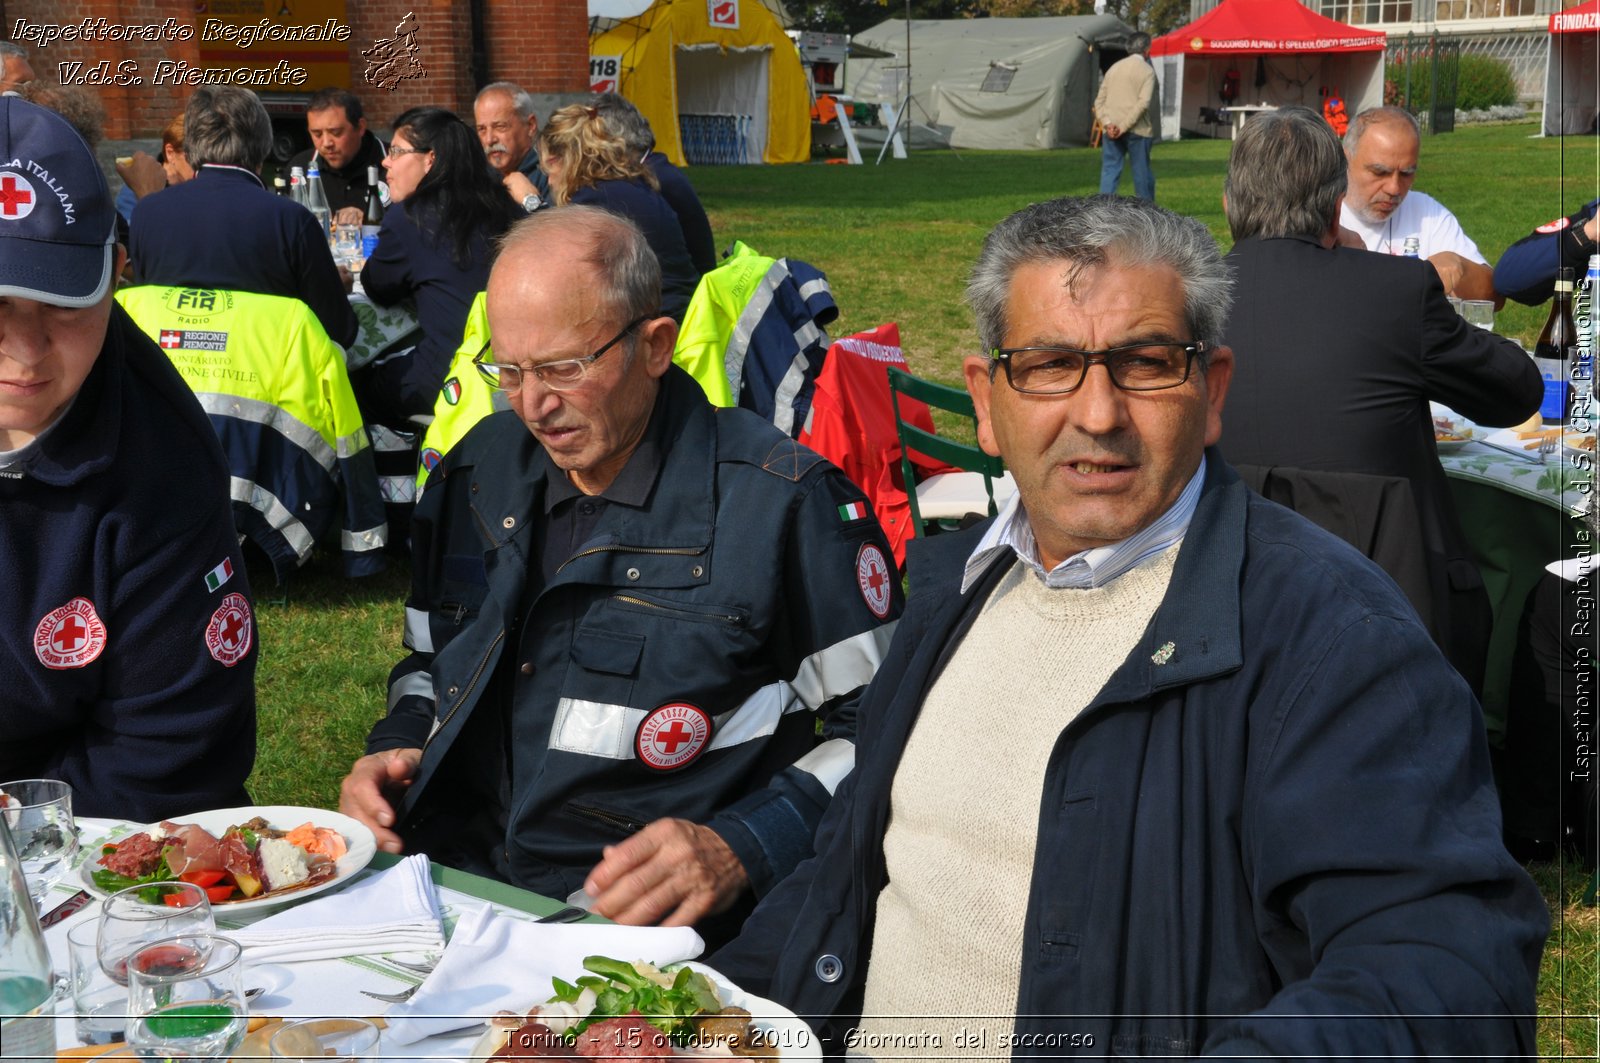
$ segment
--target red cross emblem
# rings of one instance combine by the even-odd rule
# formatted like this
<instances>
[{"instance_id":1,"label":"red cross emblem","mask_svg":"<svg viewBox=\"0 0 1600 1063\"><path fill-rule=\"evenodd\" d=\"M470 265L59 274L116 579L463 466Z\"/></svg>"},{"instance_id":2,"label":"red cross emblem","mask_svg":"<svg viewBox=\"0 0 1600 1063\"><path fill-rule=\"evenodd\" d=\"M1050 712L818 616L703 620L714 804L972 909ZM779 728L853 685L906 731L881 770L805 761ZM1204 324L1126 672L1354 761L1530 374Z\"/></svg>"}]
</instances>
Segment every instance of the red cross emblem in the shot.
<instances>
[{"instance_id":1,"label":"red cross emblem","mask_svg":"<svg viewBox=\"0 0 1600 1063\"><path fill-rule=\"evenodd\" d=\"M212 657L227 667L231 667L246 656L253 643L252 613L247 598L236 592L225 597L209 621L205 634L206 646Z\"/></svg>"},{"instance_id":2,"label":"red cross emblem","mask_svg":"<svg viewBox=\"0 0 1600 1063\"><path fill-rule=\"evenodd\" d=\"M19 174L8 172L0 175L0 216L9 219L22 219L32 212L36 198L32 184Z\"/></svg>"},{"instance_id":3,"label":"red cross emblem","mask_svg":"<svg viewBox=\"0 0 1600 1063\"><path fill-rule=\"evenodd\" d=\"M857 557L857 580L864 602L875 617L882 620L887 618L892 602L891 574L883 552L871 542L862 544Z\"/></svg>"},{"instance_id":4,"label":"red cross emblem","mask_svg":"<svg viewBox=\"0 0 1600 1063\"><path fill-rule=\"evenodd\" d=\"M37 625L34 638L35 653L42 664L51 669L65 669L82 667L97 659L107 644L107 631L89 599L79 597L48 613Z\"/></svg>"},{"instance_id":5,"label":"red cross emblem","mask_svg":"<svg viewBox=\"0 0 1600 1063\"><path fill-rule=\"evenodd\" d=\"M159 341L159 345L164 349L171 349L181 347L183 336L183 332L178 330L164 330L160 330Z\"/></svg>"},{"instance_id":6,"label":"red cross emblem","mask_svg":"<svg viewBox=\"0 0 1600 1063\"><path fill-rule=\"evenodd\" d=\"M635 751L641 763L658 771L670 771L686 766L708 747L712 729L712 719L708 713L696 706L682 702L664 704L645 715L636 734Z\"/></svg>"}]
</instances>

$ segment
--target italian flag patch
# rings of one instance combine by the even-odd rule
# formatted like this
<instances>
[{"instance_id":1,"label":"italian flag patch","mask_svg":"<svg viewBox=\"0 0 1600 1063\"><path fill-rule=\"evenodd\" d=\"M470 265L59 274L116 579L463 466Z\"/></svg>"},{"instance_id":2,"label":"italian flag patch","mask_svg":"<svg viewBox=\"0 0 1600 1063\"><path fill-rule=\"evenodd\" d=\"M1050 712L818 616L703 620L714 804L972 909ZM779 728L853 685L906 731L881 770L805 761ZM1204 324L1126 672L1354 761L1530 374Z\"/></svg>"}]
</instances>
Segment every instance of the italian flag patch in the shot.
<instances>
[{"instance_id":1,"label":"italian flag patch","mask_svg":"<svg viewBox=\"0 0 1600 1063\"><path fill-rule=\"evenodd\" d=\"M219 565L206 574L204 578L208 591L214 592L230 580L234 571L230 559L225 558Z\"/></svg>"},{"instance_id":2,"label":"italian flag patch","mask_svg":"<svg viewBox=\"0 0 1600 1063\"><path fill-rule=\"evenodd\" d=\"M867 513L866 504L858 501L839 506L838 511L841 520L848 522L863 519Z\"/></svg>"}]
</instances>

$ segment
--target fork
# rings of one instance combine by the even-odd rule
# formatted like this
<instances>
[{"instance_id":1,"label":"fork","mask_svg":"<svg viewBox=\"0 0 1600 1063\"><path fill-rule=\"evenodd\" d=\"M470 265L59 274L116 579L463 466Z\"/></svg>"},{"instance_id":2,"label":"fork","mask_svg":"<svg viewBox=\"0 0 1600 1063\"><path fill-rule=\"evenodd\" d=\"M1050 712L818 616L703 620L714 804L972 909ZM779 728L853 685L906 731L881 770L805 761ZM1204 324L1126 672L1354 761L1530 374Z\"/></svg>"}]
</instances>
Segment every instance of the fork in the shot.
<instances>
[{"instance_id":1,"label":"fork","mask_svg":"<svg viewBox=\"0 0 1600 1063\"><path fill-rule=\"evenodd\" d=\"M362 994L381 1001L393 1004L403 1003L409 1000L417 991L420 987L420 983L395 993L382 993L364 990L360 991Z\"/></svg>"},{"instance_id":2,"label":"fork","mask_svg":"<svg viewBox=\"0 0 1600 1063\"><path fill-rule=\"evenodd\" d=\"M1554 453L1558 445L1559 441L1559 437L1551 437L1541 441L1538 448L1539 462L1546 463L1550 455Z\"/></svg>"}]
</instances>

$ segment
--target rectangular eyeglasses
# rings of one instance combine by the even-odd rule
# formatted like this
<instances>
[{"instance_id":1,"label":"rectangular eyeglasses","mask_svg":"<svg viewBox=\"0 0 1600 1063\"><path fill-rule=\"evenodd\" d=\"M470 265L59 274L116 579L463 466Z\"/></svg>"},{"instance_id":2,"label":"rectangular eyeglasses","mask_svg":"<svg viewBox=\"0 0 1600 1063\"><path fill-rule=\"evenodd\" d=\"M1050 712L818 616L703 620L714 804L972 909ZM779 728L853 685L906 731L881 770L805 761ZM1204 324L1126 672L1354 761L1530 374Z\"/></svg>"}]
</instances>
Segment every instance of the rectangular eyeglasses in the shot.
<instances>
[{"instance_id":1,"label":"rectangular eyeglasses","mask_svg":"<svg viewBox=\"0 0 1600 1063\"><path fill-rule=\"evenodd\" d=\"M557 391L574 389L583 382L591 365L609 351L631 331L654 315L647 314L636 318L593 353L583 357L558 360L529 366L495 362L488 359L492 348L487 344L472 361L490 385L508 392L518 391L523 386L526 374L532 373L547 387Z\"/></svg>"},{"instance_id":2,"label":"rectangular eyeglasses","mask_svg":"<svg viewBox=\"0 0 1600 1063\"><path fill-rule=\"evenodd\" d=\"M1104 365L1114 386L1126 391L1152 391L1178 387L1188 379L1194 358L1205 351L1204 342L1142 342L1096 352L1063 347L1043 346L992 349L991 379L995 365L1003 367L1009 385L1016 391L1029 394L1056 395L1072 393L1082 385L1092 364Z\"/></svg>"}]
</instances>

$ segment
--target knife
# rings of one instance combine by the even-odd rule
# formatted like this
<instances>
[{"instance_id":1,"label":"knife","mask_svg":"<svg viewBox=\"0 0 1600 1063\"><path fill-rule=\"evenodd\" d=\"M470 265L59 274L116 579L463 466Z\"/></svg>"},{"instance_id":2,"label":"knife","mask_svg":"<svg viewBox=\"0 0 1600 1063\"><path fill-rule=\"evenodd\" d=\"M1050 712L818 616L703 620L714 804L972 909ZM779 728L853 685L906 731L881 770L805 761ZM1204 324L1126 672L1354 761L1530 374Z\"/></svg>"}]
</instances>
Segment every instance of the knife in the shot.
<instances>
[{"instance_id":1,"label":"knife","mask_svg":"<svg viewBox=\"0 0 1600 1063\"><path fill-rule=\"evenodd\" d=\"M60 905L41 917L39 921L41 930L47 929L61 922L85 907L91 901L91 896L86 890L80 889Z\"/></svg>"}]
</instances>

